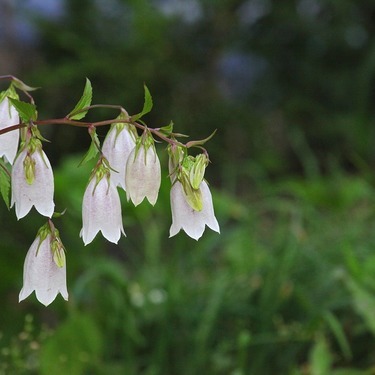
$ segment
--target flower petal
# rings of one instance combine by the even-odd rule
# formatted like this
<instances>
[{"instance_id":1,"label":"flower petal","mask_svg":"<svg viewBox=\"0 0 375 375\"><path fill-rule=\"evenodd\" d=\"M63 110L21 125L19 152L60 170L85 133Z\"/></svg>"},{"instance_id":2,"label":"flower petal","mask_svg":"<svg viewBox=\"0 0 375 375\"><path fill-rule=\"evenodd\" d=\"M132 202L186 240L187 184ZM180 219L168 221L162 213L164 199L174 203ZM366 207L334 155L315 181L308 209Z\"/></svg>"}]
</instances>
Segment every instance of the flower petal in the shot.
<instances>
[{"instance_id":1,"label":"flower petal","mask_svg":"<svg viewBox=\"0 0 375 375\"><path fill-rule=\"evenodd\" d=\"M142 144L138 151L134 148L129 156L126 167L126 171L125 175L128 199L131 199L135 206L139 205L145 198L153 205L156 203L161 182L161 168L159 159L153 146L149 147L146 151L144 146Z\"/></svg>"},{"instance_id":2,"label":"flower petal","mask_svg":"<svg viewBox=\"0 0 375 375\"><path fill-rule=\"evenodd\" d=\"M219 225L214 214L211 194L207 184L204 180L200 186L203 202L203 209L200 211L193 210L187 202L183 190L182 184L178 181L172 186L170 196L171 200L172 220L172 224L170 228L170 237L175 236L182 228L186 233L187 235L196 240L198 240L202 235L205 229L205 225L209 226L213 231L220 232Z\"/></svg>"},{"instance_id":3,"label":"flower petal","mask_svg":"<svg viewBox=\"0 0 375 375\"><path fill-rule=\"evenodd\" d=\"M11 165L13 163L16 156L18 147L19 139L19 130L16 130L0 135L0 157L4 155ZM17 112L14 106L10 105L9 101L6 96L0 104L0 129L3 129L13 125L17 125L19 122L19 117Z\"/></svg>"},{"instance_id":4,"label":"flower petal","mask_svg":"<svg viewBox=\"0 0 375 375\"><path fill-rule=\"evenodd\" d=\"M117 243L121 236L121 233L125 235L122 222L121 203L117 190L110 181L103 177L95 187L97 177L93 177L86 189L83 200L82 212L83 226L80 235L83 239L84 244L86 245L92 241L100 230L104 237L111 242Z\"/></svg>"},{"instance_id":5,"label":"flower petal","mask_svg":"<svg viewBox=\"0 0 375 375\"><path fill-rule=\"evenodd\" d=\"M50 242L51 240L51 235L48 235L41 243L39 247L40 237L37 236L27 253L24 265L24 278L23 287L20 292L19 297L19 303L26 298L35 290L37 299L42 303L47 306L55 299L59 292L65 300L68 300L68 293L66 283L66 266L58 267L53 260Z\"/></svg>"},{"instance_id":6,"label":"flower petal","mask_svg":"<svg viewBox=\"0 0 375 375\"><path fill-rule=\"evenodd\" d=\"M35 163L35 177L32 184L28 184L25 177L24 167L23 163L28 152L26 147L15 160L12 170L12 189L11 206L15 205L17 218L20 219L27 215L31 208L35 206L36 210L42 215L49 217L53 215L55 205L53 199L54 189L54 185L52 168L48 159L44 152L42 150L36 151L31 155Z\"/></svg>"},{"instance_id":7,"label":"flower petal","mask_svg":"<svg viewBox=\"0 0 375 375\"><path fill-rule=\"evenodd\" d=\"M102 150L110 165L115 171L111 170L111 179L114 186L120 186L126 191L125 177L125 173L126 163L131 152L134 148L136 143L134 138L128 129L125 124L125 128L118 133L116 127L112 127L109 131L103 143Z\"/></svg>"}]
</instances>

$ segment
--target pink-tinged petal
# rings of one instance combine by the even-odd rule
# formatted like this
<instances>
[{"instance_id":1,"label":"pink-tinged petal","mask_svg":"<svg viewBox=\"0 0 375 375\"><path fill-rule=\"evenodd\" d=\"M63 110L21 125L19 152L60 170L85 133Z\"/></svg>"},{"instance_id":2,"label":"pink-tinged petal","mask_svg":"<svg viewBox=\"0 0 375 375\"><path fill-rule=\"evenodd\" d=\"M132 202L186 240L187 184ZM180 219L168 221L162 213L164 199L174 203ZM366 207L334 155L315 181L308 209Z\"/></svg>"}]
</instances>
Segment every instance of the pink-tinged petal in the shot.
<instances>
[{"instance_id":1,"label":"pink-tinged petal","mask_svg":"<svg viewBox=\"0 0 375 375\"><path fill-rule=\"evenodd\" d=\"M26 180L23 163L27 154L27 148L25 148L15 160L12 170L12 190L11 205L15 205L17 219L20 219L27 215L31 208L35 206L36 210L43 216L50 217L53 215L55 205L53 200L54 188L53 172L48 158L42 150L36 151L31 155L35 163L35 172L33 184L29 184Z\"/></svg>"},{"instance_id":2,"label":"pink-tinged petal","mask_svg":"<svg viewBox=\"0 0 375 375\"><path fill-rule=\"evenodd\" d=\"M219 232L219 225L215 217L213 207L211 194L207 185L204 181L201 184L201 188L203 203L203 209L200 211L194 211L186 201L183 190L182 184L178 181L172 186L170 195L171 199L172 220L172 224L170 228L170 237L176 235L181 229L185 231L187 235L196 240L198 240L202 235L205 229L205 224L213 230Z\"/></svg>"},{"instance_id":3,"label":"pink-tinged petal","mask_svg":"<svg viewBox=\"0 0 375 375\"><path fill-rule=\"evenodd\" d=\"M120 186L126 191L125 177L125 173L126 163L131 152L134 148L136 143L134 138L125 125L125 128L117 134L117 130L116 127L112 127L109 131L104 141L102 149L104 155L107 159L112 169L116 171L111 170L111 180L114 186Z\"/></svg>"},{"instance_id":4,"label":"pink-tinged petal","mask_svg":"<svg viewBox=\"0 0 375 375\"><path fill-rule=\"evenodd\" d=\"M9 163L12 165L16 156L18 147L19 139L19 130L15 130L4 134L0 135L0 157L5 156ZM19 118L18 114L16 110L9 102L8 98L6 96L0 104L0 129L2 129L15 125L19 124Z\"/></svg>"},{"instance_id":5,"label":"pink-tinged petal","mask_svg":"<svg viewBox=\"0 0 375 375\"><path fill-rule=\"evenodd\" d=\"M111 242L117 243L121 236L121 233L125 235L122 222L121 202L116 188L112 184L111 182L104 177L99 182L95 187L96 181L96 177L93 177L86 189L83 200L82 212L83 226L80 235L82 238L85 245L90 244L100 230L104 237Z\"/></svg>"},{"instance_id":6,"label":"pink-tinged petal","mask_svg":"<svg viewBox=\"0 0 375 375\"><path fill-rule=\"evenodd\" d=\"M161 168L159 159L153 146L149 147L147 152L142 144L136 155L136 148L130 154L127 162L125 175L128 199L131 199L135 206L139 205L145 198L153 205L156 203L161 182Z\"/></svg>"},{"instance_id":7,"label":"pink-tinged petal","mask_svg":"<svg viewBox=\"0 0 375 375\"><path fill-rule=\"evenodd\" d=\"M50 245L51 235L48 235L44 241L43 240L38 249L40 239L39 235L33 242L26 256L24 267L24 274L23 287L20 292L19 297L19 303L26 298L34 291L35 291L37 299L47 307L55 298L59 292L65 300L68 300L68 294L66 282L66 266L58 267L54 261Z\"/></svg>"}]
</instances>

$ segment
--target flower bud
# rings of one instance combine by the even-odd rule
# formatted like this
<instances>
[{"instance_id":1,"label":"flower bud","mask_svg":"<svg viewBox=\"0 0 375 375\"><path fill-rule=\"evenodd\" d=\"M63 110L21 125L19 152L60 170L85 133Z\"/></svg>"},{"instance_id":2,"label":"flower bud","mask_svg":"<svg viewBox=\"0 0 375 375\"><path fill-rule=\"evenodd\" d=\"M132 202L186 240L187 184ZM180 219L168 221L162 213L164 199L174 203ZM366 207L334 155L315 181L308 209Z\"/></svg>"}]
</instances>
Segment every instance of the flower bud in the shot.
<instances>
[{"instance_id":1,"label":"flower bud","mask_svg":"<svg viewBox=\"0 0 375 375\"><path fill-rule=\"evenodd\" d=\"M205 169L208 163L207 155L203 154L198 154L195 158L194 162L190 169L189 177L190 183L193 189L197 189L201 186L200 185L203 180L205 172Z\"/></svg>"}]
</instances>

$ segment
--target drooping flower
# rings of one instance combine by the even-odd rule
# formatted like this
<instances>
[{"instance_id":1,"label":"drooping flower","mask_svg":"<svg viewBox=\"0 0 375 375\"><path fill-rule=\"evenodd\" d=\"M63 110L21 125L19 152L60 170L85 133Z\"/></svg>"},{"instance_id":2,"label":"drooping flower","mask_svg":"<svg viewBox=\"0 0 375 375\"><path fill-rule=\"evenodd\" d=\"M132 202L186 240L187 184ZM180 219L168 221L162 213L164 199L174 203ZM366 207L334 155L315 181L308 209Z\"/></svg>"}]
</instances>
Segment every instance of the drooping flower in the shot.
<instances>
[{"instance_id":1,"label":"drooping flower","mask_svg":"<svg viewBox=\"0 0 375 375\"><path fill-rule=\"evenodd\" d=\"M65 300L68 300L68 294L66 282L66 277L65 250L62 244L57 229L51 230L48 225L44 225L39 231L26 256L24 264L23 286L19 295L19 302L25 299L34 291L39 302L47 306L55 299L59 292Z\"/></svg>"},{"instance_id":2,"label":"drooping flower","mask_svg":"<svg viewBox=\"0 0 375 375\"><path fill-rule=\"evenodd\" d=\"M121 233L125 235L122 222L121 204L118 192L111 180L109 168L100 163L90 180L83 197L82 215L83 225L80 235L85 245L90 244L100 230L104 237L109 241L117 244L121 236Z\"/></svg>"},{"instance_id":3,"label":"drooping flower","mask_svg":"<svg viewBox=\"0 0 375 375\"><path fill-rule=\"evenodd\" d=\"M213 230L220 233L220 228L214 213L212 198L210 190L206 182L202 181L199 188L202 205L202 209L199 211L192 208L187 201L183 186L180 181L175 181L171 189L170 195L172 215L172 224L170 228L170 237L176 235L181 229L185 231L187 235L196 240L198 240L203 234L206 225Z\"/></svg>"},{"instance_id":4,"label":"drooping flower","mask_svg":"<svg viewBox=\"0 0 375 375\"><path fill-rule=\"evenodd\" d=\"M139 205L145 198L153 205L156 203L161 183L161 168L159 159L156 152L152 136L146 132L139 139L136 146L132 151L129 156L126 167L125 177L127 193L127 197L132 201L135 206Z\"/></svg>"},{"instance_id":5,"label":"drooping flower","mask_svg":"<svg viewBox=\"0 0 375 375\"><path fill-rule=\"evenodd\" d=\"M5 156L9 163L12 165L16 156L18 147L19 139L19 130L14 130L0 135L0 157ZM11 104L6 96L0 103L0 130L11 126L19 124L19 117L15 107Z\"/></svg>"},{"instance_id":6,"label":"drooping flower","mask_svg":"<svg viewBox=\"0 0 375 375\"><path fill-rule=\"evenodd\" d=\"M121 123L117 123L112 126L107 134L103 144L102 151L113 170L111 170L111 179L114 186L121 186L126 192L125 173L126 163L131 152L136 145L136 134L135 129L131 128L132 125Z\"/></svg>"},{"instance_id":7,"label":"drooping flower","mask_svg":"<svg viewBox=\"0 0 375 375\"><path fill-rule=\"evenodd\" d=\"M47 217L51 217L54 211L54 203L53 199L54 189L54 181L52 167L46 155L42 149L40 140L35 138L31 138L28 143L17 157L12 168L12 189L11 206L15 205L16 215L18 219L23 218L31 209L33 205L39 213Z\"/></svg>"}]
</instances>

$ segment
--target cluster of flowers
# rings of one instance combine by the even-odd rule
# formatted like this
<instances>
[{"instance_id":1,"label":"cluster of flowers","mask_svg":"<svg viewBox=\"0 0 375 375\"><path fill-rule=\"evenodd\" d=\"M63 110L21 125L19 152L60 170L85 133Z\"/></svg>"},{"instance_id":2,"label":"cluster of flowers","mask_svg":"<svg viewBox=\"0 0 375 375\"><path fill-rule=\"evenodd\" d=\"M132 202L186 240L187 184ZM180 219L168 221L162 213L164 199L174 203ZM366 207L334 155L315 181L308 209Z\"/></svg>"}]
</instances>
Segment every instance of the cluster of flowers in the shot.
<instances>
[{"instance_id":1,"label":"cluster of flowers","mask_svg":"<svg viewBox=\"0 0 375 375\"><path fill-rule=\"evenodd\" d=\"M23 287L19 295L19 301L25 300L34 290L38 300L46 306L50 304L59 293L67 300L65 249L59 234L52 221L55 209L54 198L54 181L52 167L42 148L42 138L35 121L25 122L20 113L20 106L15 106L11 96L7 96L8 91L0 94L0 155L11 168L11 207L15 206L15 212L18 219L25 217L33 207L42 215L48 218L47 222L39 231L27 254L24 265ZM124 231L122 220L121 204L117 188L126 190L127 199L137 206L146 198L152 206L156 203L161 182L161 166L155 147L152 129L131 120L126 111L122 110L117 122L112 123L102 147L94 142L98 139L92 136L93 143L100 153L97 163L92 172L83 196L81 236L85 245L93 241L99 231L110 242L117 243ZM153 132L168 142L169 164L169 174L171 181L170 199L172 215L172 224L170 228L170 237L176 235L182 228L187 235L196 240L202 236L206 226L219 233L219 225L215 217L211 194L207 183L204 179L205 168L208 164L208 157L205 150L194 157L187 154L187 147L175 139L172 132L166 138L158 131ZM95 130L95 122L89 128L90 136ZM138 134L136 125L143 130L142 135ZM0 166L4 169L5 162L1 162ZM12 131L5 130L12 127Z\"/></svg>"}]
</instances>

